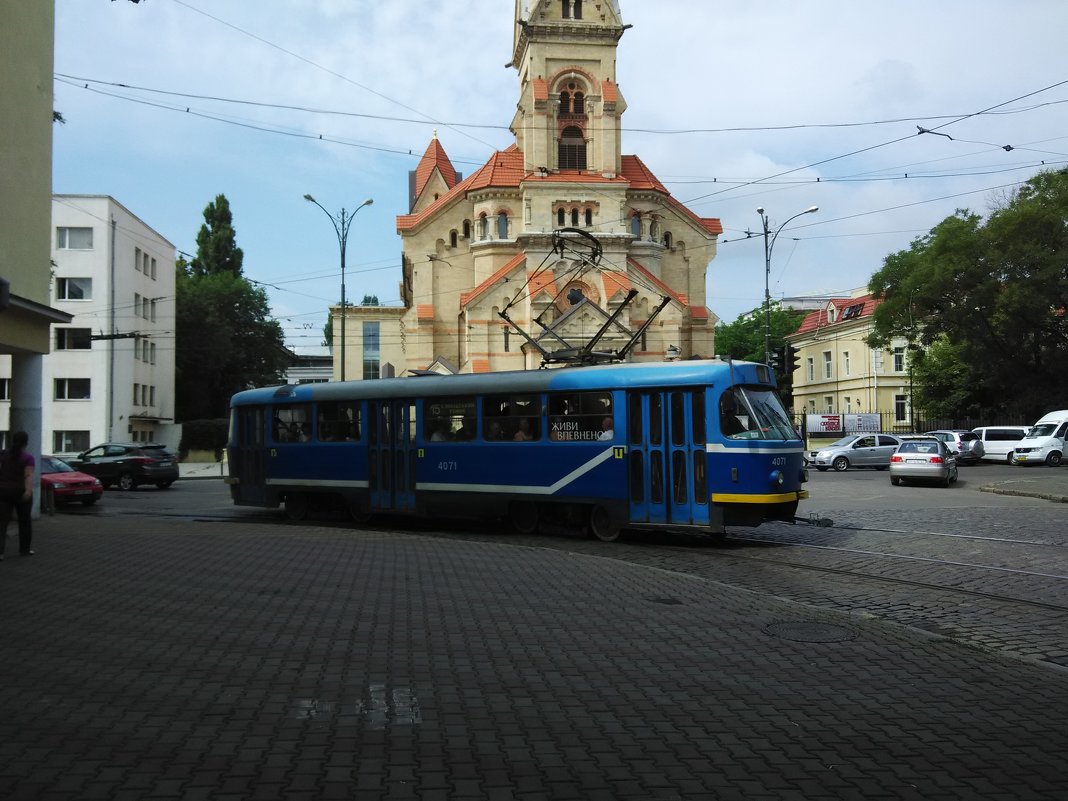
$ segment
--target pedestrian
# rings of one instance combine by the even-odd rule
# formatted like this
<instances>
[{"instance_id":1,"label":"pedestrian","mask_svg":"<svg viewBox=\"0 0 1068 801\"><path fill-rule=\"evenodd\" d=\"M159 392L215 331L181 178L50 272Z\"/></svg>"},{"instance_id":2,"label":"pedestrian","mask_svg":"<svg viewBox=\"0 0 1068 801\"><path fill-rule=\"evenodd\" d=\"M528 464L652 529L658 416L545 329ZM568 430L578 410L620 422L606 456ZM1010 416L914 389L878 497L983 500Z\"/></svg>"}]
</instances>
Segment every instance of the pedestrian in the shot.
<instances>
[{"instance_id":1,"label":"pedestrian","mask_svg":"<svg viewBox=\"0 0 1068 801\"><path fill-rule=\"evenodd\" d=\"M26 449L29 439L26 432L19 431L12 434L10 447L0 453L0 561L4 558L8 523L13 509L17 515L19 535L19 551L21 556L29 556L35 553L31 548L32 536L31 508L35 462L34 457Z\"/></svg>"}]
</instances>

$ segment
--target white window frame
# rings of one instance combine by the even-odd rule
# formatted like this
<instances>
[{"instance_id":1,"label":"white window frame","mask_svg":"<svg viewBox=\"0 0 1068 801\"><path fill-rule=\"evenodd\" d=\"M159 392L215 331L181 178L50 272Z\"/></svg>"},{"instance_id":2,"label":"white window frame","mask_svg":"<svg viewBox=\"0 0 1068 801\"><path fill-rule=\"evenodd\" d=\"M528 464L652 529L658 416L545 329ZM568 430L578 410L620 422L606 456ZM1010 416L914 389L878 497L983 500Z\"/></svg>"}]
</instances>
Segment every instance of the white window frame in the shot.
<instances>
[{"instance_id":1,"label":"white window frame","mask_svg":"<svg viewBox=\"0 0 1068 801\"><path fill-rule=\"evenodd\" d=\"M847 376L851 375L851 366L850 351L843 351L843 367L844 375Z\"/></svg>"},{"instance_id":2,"label":"white window frame","mask_svg":"<svg viewBox=\"0 0 1068 801\"><path fill-rule=\"evenodd\" d=\"M74 401L89 400L92 398L92 382L91 378L54 378L54 394L53 399L57 401ZM86 390L84 395L80 393L72 397L72 382L82 382L86 382Z\"/></svg>"},{"instance_id":3,"label":"white window frame","mask_svg":"<svg viewBox=\"0 0 1068 801\"><path fill-rule=\"evenodd\" d=\"M831 351L823 351L823 378L828 379L833 378L833 355Z\"/></svg>"},{"instance_id":4,"label":"white window frame","mask_svg":"<svg viewBox=\"0 0 1068 801\"><path fill-rule=\"evenodd\" d=\"M82 226L60 226L56 228L56 250L93 250L93 228ZM88 231L88 244L83 244L80 246L70 246L71 236L71 232L85 232Z\"/></svg>"},{"instance_id":5,"label":"white window frame","mask_svg":"<svg viewBox=\"0 0 1068 801\"><path fill-rule=\"evenodd\" d=\"M56 290L56 294L57 300L78 302L81 301L89 301L93 299L93 279L90 277L62 277L57 279ZM71 297L69 290L71 286L78 286L84 293L83 297Z\"/></svg>"},{"instance_id":6,"label":"white window frame","mask_svg":"<svg viewBox=\"0 0 1068 801\"><path fill-rule=\"evenodd\" d=\"M814 357L807 357L807 380L811 382L815 380L814 377Z\"/></svg>"}]
</instances>

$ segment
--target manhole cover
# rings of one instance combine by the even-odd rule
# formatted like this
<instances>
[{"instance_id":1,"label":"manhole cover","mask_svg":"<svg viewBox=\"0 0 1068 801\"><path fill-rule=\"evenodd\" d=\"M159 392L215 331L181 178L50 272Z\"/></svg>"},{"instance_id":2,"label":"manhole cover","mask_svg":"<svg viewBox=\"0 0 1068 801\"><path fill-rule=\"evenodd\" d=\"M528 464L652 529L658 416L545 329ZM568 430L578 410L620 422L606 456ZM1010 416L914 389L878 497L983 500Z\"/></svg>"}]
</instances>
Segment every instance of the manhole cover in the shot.
<instances>
[{"instance_id":1,"label":"manhole cover","mask_svg":"<svg viewBox=\"0 0 1068 801\"><path fill-rule=\"evenodd\" d=\"M793 641L802 642L820 643L849 641L856 638L856 632L846 627L828 623L805 621L773 623L763 627L766 634Z\"/></svg>"}]
</instances>

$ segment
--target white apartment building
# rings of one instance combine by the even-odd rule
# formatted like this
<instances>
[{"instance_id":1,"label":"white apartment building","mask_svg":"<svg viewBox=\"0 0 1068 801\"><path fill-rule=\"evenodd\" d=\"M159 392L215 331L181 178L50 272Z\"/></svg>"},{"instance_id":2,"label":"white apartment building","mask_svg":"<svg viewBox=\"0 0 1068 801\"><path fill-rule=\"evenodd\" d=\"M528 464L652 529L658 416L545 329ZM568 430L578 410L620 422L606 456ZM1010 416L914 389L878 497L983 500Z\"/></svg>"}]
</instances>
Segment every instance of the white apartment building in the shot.
<instances>
[{"instance_id":1,"label":"white apartment building","mask_svg":"<svg viewBox=\"0 0 1068 801\"><path fill-rule=\"evenodd\" d=\"M69 324L52 324L51 351L43 360L43 443L54 454L76 454L102 442L160 442L177 449L181 429L174 424L175 368L175 246L109 195L53 195L52 206L53 221L51 304L74 317Z\"/></svg>"}]
</instances>

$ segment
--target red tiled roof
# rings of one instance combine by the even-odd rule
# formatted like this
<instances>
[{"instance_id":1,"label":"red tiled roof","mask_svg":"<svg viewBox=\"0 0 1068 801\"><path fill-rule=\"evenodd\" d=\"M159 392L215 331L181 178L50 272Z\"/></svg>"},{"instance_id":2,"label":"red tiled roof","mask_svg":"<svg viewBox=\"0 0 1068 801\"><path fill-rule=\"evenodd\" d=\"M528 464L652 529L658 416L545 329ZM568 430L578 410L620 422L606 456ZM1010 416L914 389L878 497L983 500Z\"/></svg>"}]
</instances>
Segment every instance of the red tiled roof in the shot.
<instances>
[{"instance_id":1,"label":"red tiled roof","mask_svg":"<svg viewBox=\"0 0 1068 801\"><path fill-rule=\"evenodd\" d=\"M490 365L488 359L472 359L472 372L477 373L486 373L490 372Z\"/></svg>"},{"instance_id":2,"label":"red tiled roof","mask_svg":"<svg viewBox=\"0 0 1068 801\"><path fill-rule=\"evenodd\" d=\"M618 92L616 84L607 80L603 80L601 83L602 101L606 103L615 103L618 99Z\"/></svg>"},{"instance_id":3,"label":"red tiled roof","mask_svg":"<svg viewBox=\"0 0 1068 801\"><path fill-rule=\"evenodd\" d=\"M691 319L709 319L710 313L707 307L699 306L691 306L690 309Z\"/></svg>"},{"instance_id":4,"label":"red tiled roof","mask_svg":"<svg viewBox=\"0 0 1068 801\"><path fill-rule=\"evenodd\" d=\"M605 291L605 301L607 302L617 294L621 292L626 293L632 288L632 283L627 275L621 273L605 271L601 273Z\"/></svg>"},{"instance_id":5,"label":"red tiled roof","mask_svg":"<svg viewBox=\"0 0 1068 801\"><path fill-rule=\"evenodd\" d=\"M541 78L536 78L532 80L533 97L535 101L542 100L547 100L549 95L548 88L548 80Z\"/></svg>"},{"instance_id":6,"label":"red tiled roof","mask_svg":"<svg viewBox=\"0 0 1068 801\"><path fill-rule=\"evenodd\" d=\"M434 320L434 308L432 304L419 304L416 309L417 313L417 319L422 320Z\"/></svg>"},{"instance_id":7,"label":"red tiled roof","mask_svg":"<svg viewBox=\"0 0 1068 801\"><path fill-rule=\"evenodd\" d=\"M871 294L859 297L830 299L821 308L806 315L793 335L803 334L830 326L836 326L851 323L861 318L870 317L883 300L874 298ZM841 320L841 312L845 309L862 303L862 309L860 313L852 316L846 320ZM827 310L833 304L837 311L835 322L828 322Z\"/></svg>"},{"instance_id":8,"label":"red tiled roof","mask_svg":"<svg viewBox=\"0 0 1068 801\"><path fill-rule=\"evenodd\" d=\"M550 294L555 296L556 292L555 280L554 275L551 270L544 270L539 273L532 273L528 278L528 284L530 292L530 297L533 298L540 292L544 290L549 290Z\"/></svg>"},{"instance_id":9,"label":"red tiled roof","mask_svg":"<svg viewBox=\"0 0 1068 801\"><path fill-rule=\"evenodd\" d=\"M456 172L443 148L435 135L417 166L416 172L415 194L417 198L422 192L433 173L435 169L439 170L448 188L456 186Z\"/></svg>"},{"instance_id":10,"label":"red tiled roof","mask_svg":"<svg viewBox=\"0 0 1068 801\"><path fill-rule=\"evenodd\" d=\"M675 291L658 278L633 258L628 257L627 262L630 267L636 270L640 273L659 290L661 294L669 296L684 308L689 306L687 295Z\"/></svg>"},{"instance_id":11,"label":"red tiled roof","mask_svg":"<svg viewBox=\"0 0 1068 801\"><path fill-rule=\"evenodd\" d=\"M520 253L515 256L511 259L488 278L470 291L460 294L460 306L464 307L502 280L526 261L526 254Z\"/></svg>"}]
</instances>

